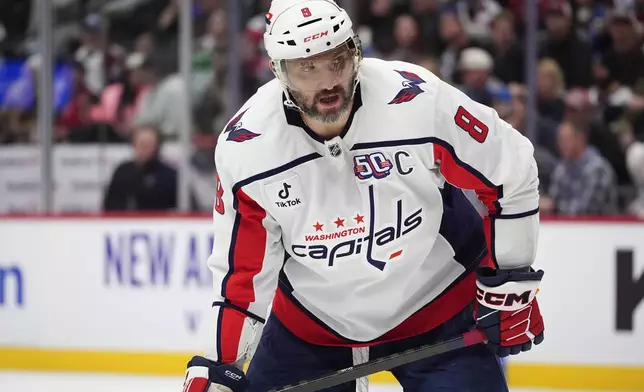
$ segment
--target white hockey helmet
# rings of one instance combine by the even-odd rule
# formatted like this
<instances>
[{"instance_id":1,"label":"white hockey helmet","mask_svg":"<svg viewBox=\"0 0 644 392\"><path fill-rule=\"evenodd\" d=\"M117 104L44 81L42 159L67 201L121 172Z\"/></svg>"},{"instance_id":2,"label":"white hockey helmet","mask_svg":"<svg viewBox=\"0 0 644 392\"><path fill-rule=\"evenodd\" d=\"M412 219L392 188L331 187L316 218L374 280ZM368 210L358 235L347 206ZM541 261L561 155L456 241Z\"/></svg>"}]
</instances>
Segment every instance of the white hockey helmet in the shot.
<instances>
[{"instance_id":1,"label":"white hockey helmet","mask_svg":"<svg viewBox=\"0 0 644 392\"><path fill-rule=\"evenodd\" d=\"M274 60L280 60L304 58L325 52L345 43L355 35L352 29L352 22L347 13L332 0L273 0L269 12L266 16L267 27L264 36L264 44L270 58Z\"/></svg>"},{"instance_id":2,"label":"white hockey helmet","mask_svg":"<svg viewBox=\"0 0 644 392\"><path fill-rule=\"evenodd\" d=\"M271 59L272 69L277 77L286 88L297 90L288 79L286 63L289 60L303 59L316 56L337 49L344 45L354 54L351 64L351 74L355 75L362 57L359 39L352 29L352 22L347 13L332 0L273 0L269 11L266 15L266 31L264 35L264 45Z\"/></svg>"}]
</instances>

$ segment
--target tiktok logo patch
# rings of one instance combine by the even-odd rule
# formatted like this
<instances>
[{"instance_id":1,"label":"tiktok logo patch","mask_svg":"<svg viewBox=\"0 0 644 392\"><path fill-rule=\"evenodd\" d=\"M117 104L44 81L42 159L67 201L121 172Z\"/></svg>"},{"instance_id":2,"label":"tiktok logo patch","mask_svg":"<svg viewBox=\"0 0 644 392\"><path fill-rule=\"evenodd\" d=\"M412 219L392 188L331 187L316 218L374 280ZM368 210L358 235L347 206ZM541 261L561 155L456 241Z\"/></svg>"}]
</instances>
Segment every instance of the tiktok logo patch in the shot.
<instances>
[{"instance_id":1,"label":"tiktok logo patch","mask_svg":"<svg viewBox=\"0 0 644 392\"><path fill-rule=\"evenodd\" d=\"M266 186L266 191L269 196L276 207L280 209L295 209L301 207L303 204L302 192L298 176L296 175L287 179L272 183Z\"/></svg>"}]
</instances>

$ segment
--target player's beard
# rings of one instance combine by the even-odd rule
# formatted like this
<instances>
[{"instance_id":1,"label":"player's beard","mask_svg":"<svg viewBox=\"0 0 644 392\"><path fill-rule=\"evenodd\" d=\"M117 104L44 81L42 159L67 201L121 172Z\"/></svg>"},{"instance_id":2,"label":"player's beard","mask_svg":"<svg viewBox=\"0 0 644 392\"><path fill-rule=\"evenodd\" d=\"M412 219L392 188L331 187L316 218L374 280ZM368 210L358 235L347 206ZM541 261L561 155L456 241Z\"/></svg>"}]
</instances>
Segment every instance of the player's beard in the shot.
<instances>
[{"instance_id":1,"label":"player's beard","mask_svg":"<svg viewBox=\"0 0 644 392\"><path fill-rule=\"evenodd\" d=\"M302 112L307 116L323 123L334 123L340 120L348 111L353 99L355 88L354 89L356 75L354 75L349 82L349 88L348 92L342 85L336 85L333 89L320 91L314 97L311 105L306 105L306 98L302 92L291 91L292 97L296 102ZM337 94L342 103L340 107L336 109L328 111L323 111L319 110L317 105L323 97Z\"/></svg>"}]
</instances>

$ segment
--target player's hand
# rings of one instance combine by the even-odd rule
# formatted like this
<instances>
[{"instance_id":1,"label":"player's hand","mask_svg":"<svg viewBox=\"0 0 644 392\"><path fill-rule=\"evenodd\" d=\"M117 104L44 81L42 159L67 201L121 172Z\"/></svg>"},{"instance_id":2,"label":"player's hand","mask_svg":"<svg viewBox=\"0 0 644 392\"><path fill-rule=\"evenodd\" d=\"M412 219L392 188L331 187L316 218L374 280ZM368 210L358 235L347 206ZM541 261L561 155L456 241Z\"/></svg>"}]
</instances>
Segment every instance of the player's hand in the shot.
<instances>
[{"instance_id":1,"label":"player's hand","mask_svg":"<svg viewBox=\"0 0 644 392\"><path fill-rule=\"evenodd\" d=\"M186 376L183 387L183 392L244 392L247 388L248 384L244 372L238 368L233 364L218 364L203 357L199 356L194 356L188 364Z\"/></svg>"},{"instance_id":2,"label":"player's hand","mask_svg":"<svg viewBox=\"0 0 644 392\"><path fill-rule=\"evenodd\" d=\"M488 339L488 344L496 354L502 357L518 354L531 349L533 343L538 344L542 342L544 337L544 325L537 301L535 297L544 272L540 270L535 272L532 268L527 267L518 269L507 270L482 267L477 270L477 295L478 305L475 313L478 328L484 331Z\"/></svg>"}]
</instances>

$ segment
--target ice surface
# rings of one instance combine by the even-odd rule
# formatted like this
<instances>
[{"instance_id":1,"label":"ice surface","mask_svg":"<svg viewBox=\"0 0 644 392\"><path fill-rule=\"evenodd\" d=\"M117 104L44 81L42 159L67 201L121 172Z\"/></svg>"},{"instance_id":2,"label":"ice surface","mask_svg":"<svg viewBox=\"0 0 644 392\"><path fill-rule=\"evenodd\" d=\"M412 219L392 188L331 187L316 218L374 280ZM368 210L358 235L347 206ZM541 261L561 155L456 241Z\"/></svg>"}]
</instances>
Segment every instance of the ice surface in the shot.
<instances>
[{"instance_id":1,"label":"ice surface","mask_svg":"<svg viewBox=\"0 0 644 392\"><path fill-rule=\"evenodd\" d=\"M131 392L181 392L182 377L148 377L105 375L99 374L51 373L17 372L0 372L0 392ZM402 392L401 387L376 384L371 386L370 392ZM513 390L512 392L547 392L545 391ZM560 390L556 392L566 392Z\"/></svg>"}]
</instances>

